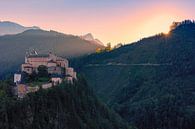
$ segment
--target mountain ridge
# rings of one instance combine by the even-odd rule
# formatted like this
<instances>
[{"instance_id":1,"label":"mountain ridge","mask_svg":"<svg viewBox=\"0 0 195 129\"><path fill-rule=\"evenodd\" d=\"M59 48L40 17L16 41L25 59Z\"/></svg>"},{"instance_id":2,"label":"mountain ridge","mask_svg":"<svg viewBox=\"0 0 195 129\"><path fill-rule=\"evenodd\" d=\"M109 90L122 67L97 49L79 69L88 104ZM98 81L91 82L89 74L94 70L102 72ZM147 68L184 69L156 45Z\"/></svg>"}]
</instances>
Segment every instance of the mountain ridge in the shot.
<instances>
[{"instance_id":1,"label":"mountain ridge","mask_svg":"<svg viewBox=\"0 0 195 129\"><path fill-rule=\"evenodd\" d=\"M90 33L88 33L88 34L80 36L82 39L93 42L95 44L104 46L104 45L99 39L95 39L93 35Z\"/></svg>"},{"instance_id":2,"label":"mountain ridge","mask_svg":"<svg viewBox=\"0 0 195 129\"><path fill-rule=\"evenodd\" d=\"M193 109L195 106L195 90L194 86L195 82L193 78L195 77L195 26L194 22L188 20L182 22L167 34L160 34L146 38L132 44L123 46L110 52L105 52L84 57L77 60L73 61L74 67L83 74L98 96L118 113L126 120L140 129L176 129L180 128L185 129L194 129L195 112ZM168 65L142 65L144 64L170 64ZM141 64L139 65L128 65L130 64ZM121 65L123 64L129 64L127 65Z\"/></svg>"},{"instance_id":3,"label":"mountain ridge","mask_svg":"<svg viewBox=\"0 0 195 129\"><path fill-rule=\"evenodd\" d=\"M31 49L34 49L40 53L45 53L52 52L60 56L69 58L71 57L75 57L93 53L95 52L97 48L103 48L104 46L94 44L89 41L84 40L79 37L80 36L68 35L54 31L36 30L32 29L34 30L28 30L18 34L14 35L10 35L0 36L0 51L2 52L0 56L0 65L2 68L0 71L0 75L1 77L6 75L6 73L9 73L17 70L17 69L22 62L26 52Z\"/></svg>"},{"instance_id":4,"label":"mountain ridge","mask_svg":"<svg viewBox=\"0 0 195 129\"><path fill-rule=\"evenodd\" d=\"M36 26L30 27L26 27L14 22L6 21L0 21L0 33L1 37L3 35L12 35L24 32L25 31L31 29L40 29L40 28Z\"/></svg>"},{"instance_id":5,"label":"mountain ridge","mask_svg":"<svg viewBox=\"0 0 195 129\"><path fill-rule=\"evenodd\" d=\"M39 27L35 26L30 27L26 27L20 24L14 22L8 21L0 21L0 36L10 35L14 35L26 32L28 32L28 30L37 30L46 31L48 30L44 30ZM98 39L94 39L93 35L90 33L87 34L82 36L79 36L79 37L96 45L104 46L104 44L99 40ZM53 30L48 31L51 32L56 32L56 35L58 32L58 34L61 33ZM60 34L69 35L75 36L76 35L70 34L66 34L62 33Z\"/></svg>"}]
</instances>

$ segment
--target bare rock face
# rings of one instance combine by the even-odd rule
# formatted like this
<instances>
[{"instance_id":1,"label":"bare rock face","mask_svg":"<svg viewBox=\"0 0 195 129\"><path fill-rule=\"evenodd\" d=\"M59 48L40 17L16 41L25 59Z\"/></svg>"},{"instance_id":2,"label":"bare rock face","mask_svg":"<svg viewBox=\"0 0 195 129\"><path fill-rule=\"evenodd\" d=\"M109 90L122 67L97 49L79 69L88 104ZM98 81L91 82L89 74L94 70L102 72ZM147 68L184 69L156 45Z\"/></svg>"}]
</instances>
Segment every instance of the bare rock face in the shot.
<instances>
[{"instance_id":1,"label":"bare rock face","mask_svg":"<svg viewBox=\"0 0 195 129\"><path fill-rule=\"evenodd\" d=\"M94 40L94 38L92 34L90 33L87 34L82 37L86 40Z\"/></svg>"},{"instance_id":2,"label":"bare rock face","mask_svg":"<svg viewBox=\"0 0 195 129\"><path fill-rule=\"evenodd\" d=\"M80 36L80 37L85 40L89 41L97 45L99 45L104 46L104 45L99 39L95 39L93 35L90 33L87 34L82 36Z\"/></svg>"}]
</instances>

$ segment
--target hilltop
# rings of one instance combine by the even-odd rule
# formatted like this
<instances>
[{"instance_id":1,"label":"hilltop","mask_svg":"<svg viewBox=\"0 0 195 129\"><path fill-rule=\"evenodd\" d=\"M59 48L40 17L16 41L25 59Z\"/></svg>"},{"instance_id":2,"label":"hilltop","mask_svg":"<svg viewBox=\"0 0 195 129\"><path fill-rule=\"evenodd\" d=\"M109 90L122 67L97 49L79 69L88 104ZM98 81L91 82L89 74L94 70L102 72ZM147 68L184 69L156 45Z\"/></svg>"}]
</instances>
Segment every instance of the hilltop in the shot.
<instances>
[{"instance_id":1,"label":"hilltop","mask_svg":"<svg viewBox=\"0 0 195 129\"><path fill-rule=\"evenodd\" d=\"M93 92L88 86L84 78L80 76L76 76L74 69L69 67L69 63L68 60L57 56L51 53L42 55L38 54L36 51L30 53L25 56L25 63L21 65L21 72L15 73L14 78L10 78L10 80L0 81L0 128L18 129L87 129L133 129L113 111L111 110L97 99Z\"/></svg>"},{"instance_id":2,"label":"hilltop","mask_svg":"<svg viewBox=\"0 0 195 129\"><path fill-rule=\"evenodd\" d=\"M71 85L64 83L56 87L51 88L47 90L40 90L37 92L28 94L25 98L21 100L17 100L10 96L9 90L9 83L5 82L0 82L0 127L1 128L17 129L15 128L24 129L83 129L126 129L130 129L126 123L117 115L112 111L110 110L95 97L85 81L85 80L80 78L74 85Z\"/></svg>"},{"instance_id":3,"label":"hilltop","mask_svg":"<svg viewBox=\"0 0 195 129\"><path fill-rule=\"evenodd\" d=\"M145 38L137 42L127 45L121 47L112 51L95 54L78 59L72 62L77 70L83 73L89 84L91 84L94 90L99 97L117 112L125 119L140 129L176 129L180 128L185 129L194 129L195 115L194 106L195 108L195 87L194 89L195 81L195 27L195 23L188 20L180 23L173 27L169 34L160 34L147 38Z\"/></svg>"}]
</instances>

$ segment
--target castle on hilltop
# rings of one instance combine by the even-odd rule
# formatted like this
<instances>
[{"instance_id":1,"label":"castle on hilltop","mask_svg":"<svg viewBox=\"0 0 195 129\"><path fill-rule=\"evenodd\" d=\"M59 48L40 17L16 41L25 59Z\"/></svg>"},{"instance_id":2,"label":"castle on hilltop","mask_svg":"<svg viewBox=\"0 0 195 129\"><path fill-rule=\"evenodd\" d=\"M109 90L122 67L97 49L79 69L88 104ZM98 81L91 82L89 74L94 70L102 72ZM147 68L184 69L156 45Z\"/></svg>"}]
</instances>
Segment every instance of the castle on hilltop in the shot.
<instances>
[{"instance_id":1,"label":"castle on hilltop","mask_svg":"<svg viewBox=\"0 0 195 129\"><path fill-rule=\"evenodd\" d=\"M27 54L25 57L25 63L21 65L21 72L17 73L14 74L14 82L16 85L15 92L19 98L23 98L26 94L30 92L34 92L38 91L41 86L42 89L46 89L52 87L52 86L56 86L60 84L64 81L71 84L77 79L77 77L76 73L73 68L69 67L69 62L68 60L61 57L59 57L52 53L46 54L37 54L36 50L33 54ZM40 67L44 67L48 74L49 80L48 82L45 82L40 85L30 84L26 83L24 80L25 76L27 76L38 75Z\"/></svg>"}]
</instances>

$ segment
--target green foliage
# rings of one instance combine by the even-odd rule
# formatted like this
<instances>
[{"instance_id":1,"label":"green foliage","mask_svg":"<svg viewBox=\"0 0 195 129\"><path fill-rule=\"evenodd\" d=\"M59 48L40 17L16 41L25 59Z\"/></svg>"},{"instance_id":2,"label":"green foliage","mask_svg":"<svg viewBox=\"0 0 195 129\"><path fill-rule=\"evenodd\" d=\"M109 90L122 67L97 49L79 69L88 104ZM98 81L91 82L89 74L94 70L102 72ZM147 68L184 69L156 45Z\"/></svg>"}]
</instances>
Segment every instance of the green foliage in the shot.
<instances>
[{"instance_id":1,"label":"green foliage","mask_svg":"<svg viewBox=\"0 0 195 129\"><path fill-rule=\"evenodd\" d=\"M42 65L38 67L38 77L48 77L49 76L48 71L46 66Z\"/></svg>"},{"instance_id":2,"label":"green foliage","mask_svg":"<svg viewBox=\"0 0 195 129\"><path fill-rule=\"evenodd\" d=\"M155 36L143 39L135 43L121 47L110 52L90 55L73 61L72 63L78 70L84 74L89 84L91 84L96 94L130 123L141 129L194 129L195 115L195 87L195 35L195 23L187 21L185 21L172 30L169 35L160 34ZM132 64L142 64L140 65L130 65ZM123 65L114 65L118 63ZM92 64L100 64L98 66Z\"/></svg>"},{"instance_id":3,"label":"green foliage","mask_svg":"<svg viewBox=\"0 0 195 129\"><path fill-rule=\"evenodd\" d=\"M12 97L13 96L12 89L13 84L11 80L8 80L4 81L0 81L0 99L7 98L8 97Z\"/></svg>"},{"instance_id":4,"label":"green foliage","mask_svg":"<svg viewBox=\"0 0 195 129\"><path fill-rule=\"evenodd\" d=\"M124 123L122 119L112 111L110 110L96 98L93 94L92 90L89 89L85 80L83 79L78 79L80 80L73 85L65 84L46 90L41 89L41 90L35 93L30 94L22 100L17 100L11 97L7 99L1 99L0 104L0 128L5 129L7 128L12 129L129 129L128 125Z\"/></svg>"},{"instance_id":5,"label":"green foliage","mask_svg":"<svg viewBox=\"0 0 195 129\"><path fill-rule=\"evenodd\" d=\"M41 85L42 84L50 81L50 75L48 74L47 67L43 66L40 66L38 69L38 74L35 72L34 72L31 74L30 75L24 72L22 74L22 80L23 82L28 84L32 86L39 85Z\"/></svg>"}]
</instances>

